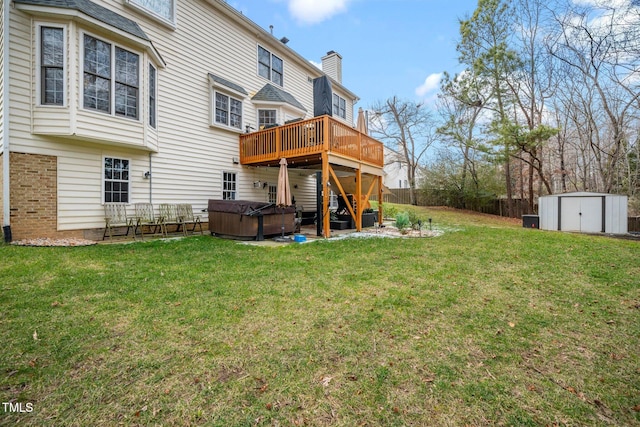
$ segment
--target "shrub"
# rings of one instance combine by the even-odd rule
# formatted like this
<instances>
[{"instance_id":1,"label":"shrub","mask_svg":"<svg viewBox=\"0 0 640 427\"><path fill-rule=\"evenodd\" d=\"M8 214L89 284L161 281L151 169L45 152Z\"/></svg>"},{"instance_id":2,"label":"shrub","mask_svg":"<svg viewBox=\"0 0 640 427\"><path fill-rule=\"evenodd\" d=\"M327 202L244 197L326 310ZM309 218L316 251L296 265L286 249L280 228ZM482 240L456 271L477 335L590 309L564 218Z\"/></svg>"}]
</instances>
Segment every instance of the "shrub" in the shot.
<instances>
[{"instance_id":1,"label":"shrub","mask_svg":"<svg viewBox=\"0 0 640 427\"><path fill-rule=\"evenodd\" d=\"M408 228L411 224L409 220L409 214L406 212L401 212L396 215L395 227L401 232L405 232L406 228Z\"/></svg>"},{"instance_id":2,"label":"shrub","mask_svg":"<svg viewBox=\"0 0 640 427\"><path fill-rule=\"evenodd\" d=\"M383 213L385 218L395 218L398 214L398 208L395 206L388 204L384 204L383 207Z\"/></svg>"},{"instance_id":3,"label":"shrub","mask_svg":"<svg viewBox=\"0 0 640 427\"><path fill-rule=\"evenodd\" d=\"M419 223L426 223L425 219L423 215L419 214L417 210L409 210L408 213L408 218L411 225L413 229L419 229Z\"/></svg>"}]
</instances>

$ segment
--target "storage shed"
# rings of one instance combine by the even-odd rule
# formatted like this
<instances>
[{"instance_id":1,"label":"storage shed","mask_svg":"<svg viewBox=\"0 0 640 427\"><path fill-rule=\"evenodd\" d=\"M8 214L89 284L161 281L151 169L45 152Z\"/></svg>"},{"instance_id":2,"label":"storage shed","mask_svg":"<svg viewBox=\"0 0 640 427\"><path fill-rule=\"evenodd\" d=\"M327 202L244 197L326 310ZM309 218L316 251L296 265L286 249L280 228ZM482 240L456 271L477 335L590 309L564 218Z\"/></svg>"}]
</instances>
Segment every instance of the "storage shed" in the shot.
<instances>
[{"instance_id":1,"label":"storage shed","mask_svg":"<svg viewBox=\"0 0 640 427\"><path fill-rule=\"evenodd\" d=\"M539 206L540 229L592 233L627 234L627 207L628 203L627 196L603 193L581 192L574 192L539 197Z\"/></svg>"}]
</instances>

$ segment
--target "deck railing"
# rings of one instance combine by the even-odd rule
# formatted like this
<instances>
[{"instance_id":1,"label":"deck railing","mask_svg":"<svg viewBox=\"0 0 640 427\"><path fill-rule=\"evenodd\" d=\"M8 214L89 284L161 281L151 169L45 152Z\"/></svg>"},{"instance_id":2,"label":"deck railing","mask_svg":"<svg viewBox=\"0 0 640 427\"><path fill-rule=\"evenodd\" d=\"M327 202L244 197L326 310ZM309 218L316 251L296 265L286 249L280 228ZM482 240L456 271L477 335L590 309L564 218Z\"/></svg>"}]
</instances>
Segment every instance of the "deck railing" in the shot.
<instances>
[{"instance_id":1,"label":"deck railing","mask_svg":"<svg viewBox=\"0 0 640 427\"><path fill-rule=\"evenodd\" d=\"M383 147L382 143L361 132L338 121L328 116L322 116L304 120L251 133L240 135L240 163L245 164L255 164L276 161L283 157L289 158L304 157L325 152L339 154L355 160L365 162L378 167L383 167L384 161Z\"/></svg>"}]
</instances>

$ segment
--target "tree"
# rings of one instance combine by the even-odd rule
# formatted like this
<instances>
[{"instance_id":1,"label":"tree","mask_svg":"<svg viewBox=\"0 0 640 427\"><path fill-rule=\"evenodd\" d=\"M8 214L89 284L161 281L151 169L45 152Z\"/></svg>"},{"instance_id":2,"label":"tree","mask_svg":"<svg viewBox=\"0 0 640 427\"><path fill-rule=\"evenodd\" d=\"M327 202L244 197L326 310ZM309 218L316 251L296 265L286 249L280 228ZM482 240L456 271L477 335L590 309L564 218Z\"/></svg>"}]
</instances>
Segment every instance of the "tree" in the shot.
<instances>
[{"instance_id":1,"label":"tree","mask_svg":"<svg viewBox=\"0 0 640 427\"><path fill-rule=\"evenodd\" d=\"M592 91L592 97L585 111L589 113L584 120L576 124L587 138L599 177L599 190L611 193L621 180L628 157L630 124L640 103L640 54L638 7L629 2L621 2L619 6L606 1L601 4L585 5L566 4L564 9L555 12L556 33L547 46L550 55L576 72L587 90ZM569 95L575 96L578 92Z\"/></svg>"},{"instance_id":2,"label":"tree","mask_svg":"<svg viewBox=\"0 0 640 427\"><path fill-rule=\"evenodd\" d=\"M457 148L462 156L461 170L459 174L449 174L451 178L459 177L459 181L452 186L458 189L458 194L455 206L461 208L466 208L469 201L468 180L472 187L472 194L477 195L480 190L480 184L476 164L478 154L485 148L481 145L479 136L476 134L478 122L480 118L486 98L491 97L481 92L483 85L479 84L474 73L464 72L452 78L445 72L442 80L438 103L438 110L442 117L443 123L437 130L443 142Z\"/></svg>"},{"instance_id":3,"label":"tree","mask_svg":"<svg viewBox=\"0 0 640 427\"><path fill-rule=\"evenodd\" d=\"M405 100L401 100L394 96L383 103L379 102L372 107L373 113L371 120L372 125L370 129L372 135L382 140L387 147L393 152L398 153L397 157L392 160L407 168L410 193L410 203L416 205L417 172L424 160L425 154L435 140L435 123L431 113L423 104Z\"/></svg>"},{"instance_id":4,"label":"tree","mask_svg":"<svg viewBox=\"0 0 640 427\"><path fill-rule=\"evenodd\" d=\"M467 66L469 70L490 87L491 97L485 105L494 114L487 132L494 136L494 140L500 158L504 163L504 167L508 214L513 215L512 191L513 191L511 172L510 158L513 154L514 146L505 136L504 128L510 125L509 112L509 104L513 102L507 82L514 72L520 68L520 61L515 51L509 47L512 30L513 10L507 1L501 0L479 0L477 8L469 19L460 21L460 29L461 39L457 46L460 62Z\"/></svg>"}]
</instances>

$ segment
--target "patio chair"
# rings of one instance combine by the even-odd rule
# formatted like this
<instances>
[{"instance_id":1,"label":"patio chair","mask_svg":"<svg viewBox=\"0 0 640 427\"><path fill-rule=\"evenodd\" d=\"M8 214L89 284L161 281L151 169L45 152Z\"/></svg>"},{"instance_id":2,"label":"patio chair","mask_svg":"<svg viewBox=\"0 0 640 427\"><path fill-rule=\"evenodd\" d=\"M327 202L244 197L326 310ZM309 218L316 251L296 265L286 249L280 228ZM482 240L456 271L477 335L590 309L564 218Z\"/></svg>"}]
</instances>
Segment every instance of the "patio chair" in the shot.
<instances>
[{"instance_id":1,"label":"patio chair","mask_svg":"<svg viewBox=\"0 0 640 427\"><path fill-rule=\"evenodd\" d=\"M112 241L113 235L113 229L116 228L126 227L126 234L120 234L115 236L128 236L129 232L134 226L134 218L127 216L126 205L122 203L105 203L104 206L105 229L103 235L103 241L108 234ZM133 237L135 240L135 230L133 230Z\"/></svg>"},{"instance_id":2,"label":"patio chair","mask_svg":"<svg viewBox=\"0 0 640 427\"><path fill-rule=\"evenodd\" d=\"M141 236L144 240L144 228L146 225L150 231L153 226L153 232L150 234L157 234L159 229L164 238L167 236L166 227L164 219L161 215L156 217L154 213L154 209L152 203L134 203L135 211L135 219L136 223L134 233L137 233L137 230L140 229Z\"/></svg>"},{"instance_id":3,"label":"patio chair","mask_svg":"<svg viewBox=\"0 0 640 427\"><path fill-rule=\"evenodd\" d=\"M186 235L188 231L194 233L197 226L198 227L202 236L203 234L201 219L199 215L194 215L192 205L190 204L181 204L177 205L178 215L181 219L184 227L185 235ZM194 226L189 231L187 226L190 224Z\"/></svg>"},{"instance_id":4,"label":"patio chair","mask_svg":"<svg viewBox=\"0 0 640 427\"><path fill-rule=\"evenodd\" d=\"M164 221L165 227L169 225L177 225L176 232L181 231L186 235L186 227L183 227L184 223L180 214L178 210L178 205L174 204L165 204L159 204L159 212Z\"/></svg>"}]
</instances>

